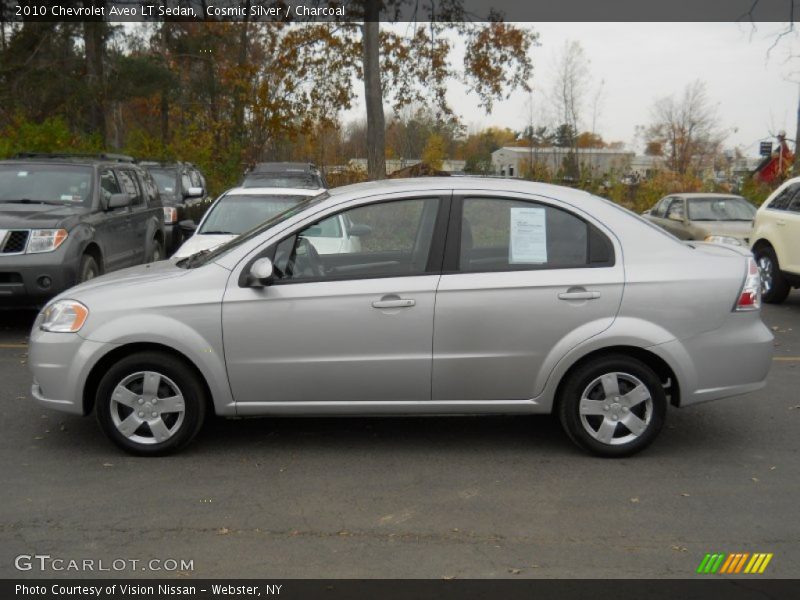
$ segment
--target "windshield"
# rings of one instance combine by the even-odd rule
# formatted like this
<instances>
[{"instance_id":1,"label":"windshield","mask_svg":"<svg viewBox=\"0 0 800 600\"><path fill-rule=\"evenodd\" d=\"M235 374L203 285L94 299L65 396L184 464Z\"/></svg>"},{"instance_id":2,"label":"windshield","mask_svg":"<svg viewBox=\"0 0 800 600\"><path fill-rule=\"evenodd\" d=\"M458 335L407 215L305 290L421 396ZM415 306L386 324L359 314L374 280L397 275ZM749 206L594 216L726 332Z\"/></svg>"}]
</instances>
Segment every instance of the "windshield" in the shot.
<instances>
[{"instance_id":1,"label":"windshield","mask_svg":"<svg viewBox=\"0 0 800 600\"><path fill-rule=\"evenodd\" d=\"M0 168L0 203L36 203L66 205L91 205L92 168L87 166L54 164L2 164Z\"/></svg>"},{"instance_id":2,"label":"windshield","mask_svg":"<svg viewBox=\"0 0 800 600\"><path fill-rule=\"evenodd\" d=\"M312 173L256 173L247 174L241 187L246 187L250 188L259 187L293 188L312 189L320 189L324 187L320 179Z\"/></svg>"},{"instance_id":3,"label":"windshield","mask_svg":"<svg viewBox=\"0 0 800 600\"><path fill-rule=\"evenodd\" d=\"M329 197L327 192L314 196L300 196L298 201L293 204L287 203L284 211L275 215L238 236L210 251L206 250L193 255L176 263L178 267L189 268L195 268L211 261L266 231L272 227Z\"/></svg>"},{"instance_id":4,"label":"windshield","mask_svg":"<svg viewBox=\"0 0 800 600\"><path fill-rule=\"evenodd\" d=\"M247 195L231 194L222 197L210 210L198 232L202 234L234 234L238 235L271 218L285 211L303 200L307 200L311 196L291 195Z\"/></svg>"},{"instance_id":5,"label":"windshield","mask_svg":"<svg viewBox=\"0 0 800 600\"><path fill-rule=\"evenodd\" d=\"M750 221L754 219L757 209L743 198L739 197L728 197L724 198L714 197L690 198L688 204L688 219L694 221Z\"/></svg>"},{"instance_id":6,"label":"windshield","mask_svg":"<svg viewBox=\"0 0 800 600\"><path fill-rule=\"evenodd\" d=\"M175 169L164 168L158 169L149 168L148 170L157 184L160 193L165 194L176 194L177 176L177 170Z\"/></svg>"}]
</instances>

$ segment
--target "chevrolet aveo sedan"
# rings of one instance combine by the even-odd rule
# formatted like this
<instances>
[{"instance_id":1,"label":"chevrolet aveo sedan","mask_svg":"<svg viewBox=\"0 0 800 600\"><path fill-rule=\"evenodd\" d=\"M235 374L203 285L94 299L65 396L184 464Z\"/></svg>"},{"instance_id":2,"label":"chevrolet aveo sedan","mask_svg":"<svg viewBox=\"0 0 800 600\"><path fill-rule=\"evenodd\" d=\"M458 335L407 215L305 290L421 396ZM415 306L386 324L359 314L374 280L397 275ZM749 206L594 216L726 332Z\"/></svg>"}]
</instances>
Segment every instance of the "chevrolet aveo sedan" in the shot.
<instances>
[{"instance_id":1,"label":"chevrolet aveo sedan","mask_svg":"<svg viewBox=\"0 0 800 600\"><path fill-rule=\"evenodd\" d=\"M124 450L141 455L165 454L189 444L207 417L356 415L557 414L570 438L585 450L604 456L630 455L651 443L662 428L668 403L681 407L761 389L771 364L773 336L760 320L760 274L750 252L739 247L683 242L623 208L580 191L520 181L471 178L429 178L360 184L336 189L301 202L221 247L179 261L148 264L94 279L57 296L37 317L31 336L28 360L34 375L32 395L41 405L80 415L94 413L107 436ZM312 242L319 224L337 215L370 228L358 250L323 255Z\"/></svg>"}]
</instances>

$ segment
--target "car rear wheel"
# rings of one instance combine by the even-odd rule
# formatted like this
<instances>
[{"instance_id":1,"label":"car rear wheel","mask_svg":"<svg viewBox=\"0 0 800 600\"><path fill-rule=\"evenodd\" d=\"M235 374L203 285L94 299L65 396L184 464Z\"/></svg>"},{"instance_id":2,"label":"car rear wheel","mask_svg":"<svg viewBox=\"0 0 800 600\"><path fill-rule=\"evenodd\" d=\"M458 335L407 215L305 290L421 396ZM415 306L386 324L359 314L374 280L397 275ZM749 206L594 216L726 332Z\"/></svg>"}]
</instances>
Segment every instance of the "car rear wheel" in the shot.
<instances>
[{"instance_id":1,"label":"car rear wheel","mask_svg":"<svg viewBox=\"0 0 800 600\"><path fill-rule=\"evenodd\" d=\"M88 281L97 277L100 273L99 267L95 258L88 254L82 256L79 268L79 282L82 283Z\"/></svg>"},{"instance_id":2,"label":"car rear wheel","mask_svg":"<svg viewBox=\"0 0 800 600\"><path fill-rule=\"evenodd\" d=\"M591 360L578 368L569 375L562 388L559 400L558 413L563 427L572 441L585 450L603 457L619 457L631 455L642 450L654 440L663 426L667 401L663 387L657 375L647 365L636 359L623 355L614 355Z\"/></svg>"},{"instance_id":3,"label":"car rear wheel","mask_svg":"<svg viewBox=\"0 0 800 600\"><path fill-rule=\"evenodd\" d=\"M164 257L163 249L161 241L157 239L153 239L152 243L150 256L148 262L157 262L163 259Z\"/></svg>"},{"instance_id":4,"label":"car rear wheel","mask_svg":"<svg viewBox=\"0 0 800 600\"><path fill-rule=\"evenodd\" d=\"M782 303L788 295L791 289L788 283L781 273L777 257L773 249L767 246L757 249L755 253L758 266L761 274L762 294L762 300L767 303L776 304Z\"/></svg>"},{"instance_id":5,"label":"car rear wheel","mask_svg":"<svg viewBox=\"0 0 800 600\"><path fill-rule=\"evenodd\" d=\"M112 441L127 452L143 456L169 454L187 445L199 432L205 417L206 399L204 388L193 371L181 360L169 354L157 352L135 353L124 358L111 367L100 381L96 397L96 413L101 428Z\"/></svg>"}]
</instances>

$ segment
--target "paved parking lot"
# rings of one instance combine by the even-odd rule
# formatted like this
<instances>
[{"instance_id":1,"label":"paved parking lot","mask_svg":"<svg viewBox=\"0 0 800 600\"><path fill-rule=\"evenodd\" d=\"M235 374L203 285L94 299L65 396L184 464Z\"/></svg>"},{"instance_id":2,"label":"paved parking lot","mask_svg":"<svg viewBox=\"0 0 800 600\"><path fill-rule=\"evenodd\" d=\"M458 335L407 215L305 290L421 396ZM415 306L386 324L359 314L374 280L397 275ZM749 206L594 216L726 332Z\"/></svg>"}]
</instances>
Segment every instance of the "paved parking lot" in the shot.
<instances>
[{"instance_id":1,"label":"paved parking lot","mask_svg":"<svg viewBox=\"0 0 800 600\"><path fill-rule=\"evenodd\" d=\"M45 554L66 559L193 559L194 570L177 573L189 577L682 577L691 576L706 552L774 552L766 576L800 577L800 394L800 293L795 292L783 306L765 308L764 319L776 334L776 360L765 391L668 413L667 426L651 450L631 459L605 460L585 456L570 444L554 419L543 417L380 419L297 419L213 420L190 449L175 457L148 459L126 456L104 439L93 418L68 417L36 407L29 398L30 377L26 365L26 338L33 314L0 311L0 577L41 576L38 572L18 573L12 564L18 554ZM147 572L147 576L176 575L172 572ZM126 569L121 575L143 575Z\"/></svg>"}]
</instances>

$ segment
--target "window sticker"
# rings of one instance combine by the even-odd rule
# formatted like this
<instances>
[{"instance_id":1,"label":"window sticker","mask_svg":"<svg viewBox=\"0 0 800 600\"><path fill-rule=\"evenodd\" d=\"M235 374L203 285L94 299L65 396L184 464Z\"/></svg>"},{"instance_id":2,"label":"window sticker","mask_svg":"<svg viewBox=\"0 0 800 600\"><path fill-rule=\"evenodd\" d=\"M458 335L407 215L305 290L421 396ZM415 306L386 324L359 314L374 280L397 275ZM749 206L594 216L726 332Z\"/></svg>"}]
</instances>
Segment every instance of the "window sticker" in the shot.
<instances>
[{"instance_id":1,"label":"window sticker","mask_svg":"<svg viewBox=\"0 0 800 600\"><path fill-rule=\"evenodd\" d=\"M510 231L509 264L542 264L547 262L546 208L511 207L510 212Z\"/></svg>"}]
</instances>

